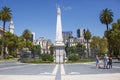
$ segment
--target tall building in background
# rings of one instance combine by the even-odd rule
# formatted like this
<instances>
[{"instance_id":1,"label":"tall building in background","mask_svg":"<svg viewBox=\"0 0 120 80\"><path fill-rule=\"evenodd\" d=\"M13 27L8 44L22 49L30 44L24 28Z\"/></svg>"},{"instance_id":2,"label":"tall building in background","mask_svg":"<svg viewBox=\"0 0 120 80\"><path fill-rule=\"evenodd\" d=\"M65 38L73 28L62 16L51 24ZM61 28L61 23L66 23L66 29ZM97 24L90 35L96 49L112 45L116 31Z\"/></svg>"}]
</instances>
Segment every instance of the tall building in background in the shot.
<instances>
[{"instance_id":1,"label":"tall building in background","mask_svg":"<svg viewBox=\"0 0 120 80\"><path fill-rule=\"evenodd\" d=\"M35 34L36 33L32 32L30 40L31 41L33 42L35 39Z\"/></svg>"},{"instance_id":2,"label":"tall building in background","mask_svg":"<svg viewBox=\"0 0 120 80\"><path fill-rule=\"evenodd\" d=\"M67 43L69 38L73 37L72 32L73 31L63 31L62 33L64 45L65 44Z\"/></svg>"},{"instance_id":3,"label":"tall building in background","mask_svg":"<svg viewBox=\"0 0 120 80\"><path fill-rule=\"evenodd\" d=\"M54 56L56 64L57 63L63 63L64 62L65 54L65 46L63 42L62 29L61 16L61 11L59 6L57 9L57 18L56 31L56 36L55 49L55 56Z\"/></svg>"},{"instance_id":4,"label":"tall building in background","mask_svg":"<svg viewBox=\"0 0 120 80\"><path fill-rule=\"evenodd\" d=\"M77 29L77 36L78 38L83 37L84 37L84 29Z\"/></svg>"},{"instance_id":5,"label":"tall building in background","mask_svg":"<svg viewBox=\"0 0 120 80\"><path fill-rule=\"evenodd\" d=\"M9 32L13 34L14 34L14 25L12 20L11 20L9 28Z\"/></svg>"},{"instance_id":6,"label":"tall building in background","mask_svg":"<svg viewBox=\"0 0 120 80\"><path fill-rule=\"evenodd\" d=\"M35 40L35 36L36 37L34 32L32 32L33 38L33 42Z\"/></svg>"}]
</instances>

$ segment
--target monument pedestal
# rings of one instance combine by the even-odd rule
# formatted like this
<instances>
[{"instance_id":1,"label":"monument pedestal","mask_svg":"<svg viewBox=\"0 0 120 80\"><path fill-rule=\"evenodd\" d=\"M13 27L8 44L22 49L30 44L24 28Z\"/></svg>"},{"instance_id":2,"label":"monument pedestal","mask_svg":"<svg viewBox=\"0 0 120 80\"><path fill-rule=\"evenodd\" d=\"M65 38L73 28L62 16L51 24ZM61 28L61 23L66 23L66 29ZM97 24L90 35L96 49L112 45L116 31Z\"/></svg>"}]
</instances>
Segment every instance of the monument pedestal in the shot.
<instances>
[{"instance_id":1,"label":"monument pedestal","mask_svg":"<svg viewBox=\"0 0 120 80\"><path fill-rule=\"evenodd\" d=\"M64 62L65 54L65 50L64 46L55 46L55 62L58 63L63 63Z\"/></svg>"}]
</instances>

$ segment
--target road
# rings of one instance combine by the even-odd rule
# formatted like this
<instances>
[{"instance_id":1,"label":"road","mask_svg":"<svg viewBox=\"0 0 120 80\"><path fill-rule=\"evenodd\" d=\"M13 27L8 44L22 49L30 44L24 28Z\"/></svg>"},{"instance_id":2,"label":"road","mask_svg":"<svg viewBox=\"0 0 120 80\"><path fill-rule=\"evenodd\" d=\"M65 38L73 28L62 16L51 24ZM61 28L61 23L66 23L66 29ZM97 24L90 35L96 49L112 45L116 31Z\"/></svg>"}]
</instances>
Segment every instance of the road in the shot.
<instances>
[{"instance_id":1,"label":"road","mask_svg":"<svg viewBox=\"0 0 120 80\"><path fill-rule=\"evenodd\" d=\"M120 63L113 63L113 68L111 69L96 69L95 64L96 63L92 63L76 64L28 64L20 63L16 61L3 61L5 62L0 62L0 80L88 80L86 79L91 80L120 80Z\"/></svg>"}]
</instances>

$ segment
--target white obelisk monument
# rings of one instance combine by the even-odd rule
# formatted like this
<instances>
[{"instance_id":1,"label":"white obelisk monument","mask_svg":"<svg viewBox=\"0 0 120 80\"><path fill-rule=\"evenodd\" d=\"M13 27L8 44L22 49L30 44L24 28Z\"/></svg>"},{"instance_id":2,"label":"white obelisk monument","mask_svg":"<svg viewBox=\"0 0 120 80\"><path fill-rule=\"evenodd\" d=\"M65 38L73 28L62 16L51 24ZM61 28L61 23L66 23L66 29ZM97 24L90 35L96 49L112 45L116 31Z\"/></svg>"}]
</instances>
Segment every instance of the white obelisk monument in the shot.
<instances>
[{"instance_id":1,"label":"white obelisk monument","mask_svg":"<svg viewBox=\"0 0 120 80\"><path fill-rule=\"evenodd\" d=\"M55 62L58 63L63 63L64 62L65 54L65 46L63 42L62 32L62 28L61 17L61 11L59 6L57 9L57 18L56 31L56 36L55 49Z\"/></svg>"}]
</instances>

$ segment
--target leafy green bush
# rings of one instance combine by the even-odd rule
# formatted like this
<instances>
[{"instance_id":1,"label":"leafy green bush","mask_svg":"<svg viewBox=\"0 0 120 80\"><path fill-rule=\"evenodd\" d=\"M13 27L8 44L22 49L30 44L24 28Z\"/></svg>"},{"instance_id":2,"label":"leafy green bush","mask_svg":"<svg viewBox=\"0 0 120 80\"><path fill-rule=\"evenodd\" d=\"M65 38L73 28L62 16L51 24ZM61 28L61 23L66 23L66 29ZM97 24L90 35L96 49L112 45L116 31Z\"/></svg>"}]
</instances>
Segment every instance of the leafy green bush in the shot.
<instances>
[{"instance_id":1,"label":"leafy green bush","mask_svg":"<svg viewBox=\"0 0 120 80\"><path fill-rule=\"evenodd\" d=\"M26 63L41 63L43 62L39 59L23 59L23 61L21 62Z\"/></svg>"},{"instance_id":2,"label":"leafy green bush","mask_svg":"<svg viewBox=\"0 0 120 80\"><path fill-rule=\"evenodd\" d=\"M79 61L79 57L75 54L73 53L68 56L68 60L73 62L78 61Z\"/></svg>"},{"instance_id":3,"label":"leafy green bush","mask_svg":"<svg viewBox=\"0 0 120 80\"><path fill-rule=\"evenodd\" d=\"M8 59L10 59L14 57L10 55L7 55L3 58Z\"/></svg>"},{"instance_id":4,"label":"leafy green bush","mask_svg":"<svg viewBox=\"0 0 120 80\"><path fill-rule=\"evenodd\" d=\"M42 61L49 62L53 62L53 60L54 60L52 55L48 54L43 54L42 57Z\"/></svg>"},{"instance_id":5,"label":"leafy green bush","mask_svg":"<svg viewBox=\"0 0 120 80\"><path fill-rule=\"evenodd\" d=\"M79 62L82 62L80 63L85 62L94 62L96 60L92 59L80 59Z\"/></svg>"}]
</instances>

